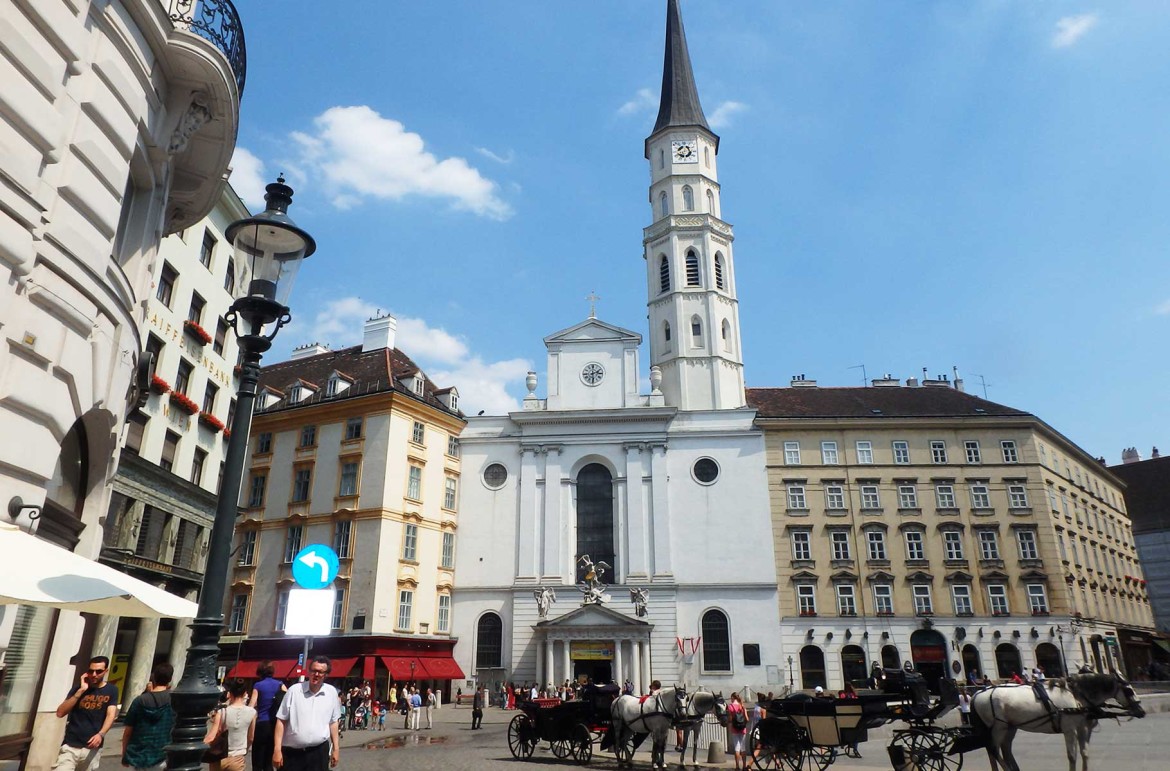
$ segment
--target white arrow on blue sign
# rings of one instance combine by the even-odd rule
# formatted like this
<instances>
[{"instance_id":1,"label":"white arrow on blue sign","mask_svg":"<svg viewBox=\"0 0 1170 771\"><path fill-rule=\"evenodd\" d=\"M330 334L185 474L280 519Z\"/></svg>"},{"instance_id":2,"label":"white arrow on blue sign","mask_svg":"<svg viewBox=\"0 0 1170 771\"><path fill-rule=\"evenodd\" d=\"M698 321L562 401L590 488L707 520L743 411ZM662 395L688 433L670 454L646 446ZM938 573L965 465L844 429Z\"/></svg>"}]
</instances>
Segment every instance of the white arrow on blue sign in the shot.
<instances>
[{"instance_id":1,"label":"white arrow on blue sign","mask_svg":"<svg viewBox=\"0 0 1170 771\"><path fill-rule=\"evenodd\" d=\"M306 589L321 589L326 587L336 578L339 568L339 560L337 555L330 547L320 544L314 544L305 547L297 554L293 562L292 569L293 577L297 585Z\"/></svg>"}]
</instances>

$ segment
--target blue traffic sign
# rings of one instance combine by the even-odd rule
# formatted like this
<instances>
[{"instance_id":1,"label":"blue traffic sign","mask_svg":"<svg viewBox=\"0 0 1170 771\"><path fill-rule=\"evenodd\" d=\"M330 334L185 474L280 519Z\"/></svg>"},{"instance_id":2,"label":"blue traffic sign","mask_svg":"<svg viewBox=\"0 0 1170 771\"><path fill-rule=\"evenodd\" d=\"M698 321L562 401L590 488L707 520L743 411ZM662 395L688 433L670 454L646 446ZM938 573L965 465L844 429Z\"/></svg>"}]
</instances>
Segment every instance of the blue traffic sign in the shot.
<instances>
[{"instance_id":1,"label":"blue traffic sign","mask_svg":"<svg viewBox=\"0 0 1170 771\"><path fill-rule=\"evenodd\" d=\"M337 576L339 568L339 560L337 555L330 547L320 544L313 544L305 547L298 553L293 561L292 569L293 577L297 585L306 589L321 589L327 587Z\"/></svg>"}]
</instances>

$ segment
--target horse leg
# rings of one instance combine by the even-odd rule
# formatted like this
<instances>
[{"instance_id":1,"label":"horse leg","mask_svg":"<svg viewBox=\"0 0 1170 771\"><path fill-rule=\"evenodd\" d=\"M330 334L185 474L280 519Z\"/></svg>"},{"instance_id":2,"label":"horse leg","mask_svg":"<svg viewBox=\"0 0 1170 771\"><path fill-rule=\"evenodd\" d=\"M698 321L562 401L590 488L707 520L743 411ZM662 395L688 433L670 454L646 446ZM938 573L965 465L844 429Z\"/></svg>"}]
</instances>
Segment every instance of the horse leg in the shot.
<instances>
[{"instance_id":1,"label":"horse leg","mask_svg":"<svg viewBox=\"0 0 1170 771\"><path fill-rule=\"evenodd\" d=\"M1006 726L1004 732L1004 738L1001 746L1001 750L1005 769L1008 771L1021 771L1019 764L1014 757L1013 746L1014 738L1019 730L1014 726Z\"/></svg>"},{"instance_id":2,"label":"horse leg","mask_svg":"<svg viewBox=\"0 0 1170 771\"><path fill-rule=\"evenodd\" d=\"M1068 729L1063 732L1066 748L1066 753L1069 765L1069 771L1076 771L1076 760L1079 729Z\"/></svg>"},{"instance_id":3,"label":"horse leg","mask_svg":"<svg viewBox=\"0 0 1170 771\"><path fill-rule=\"evenodd\" d=\"M1089 745L1091 738L1092 726L1087 723L1077 731L1082 763L1082 771L1089 771ZM1070 771L1072 771L1072 765L1070 761Z\"/></svg>"}]
</instances>

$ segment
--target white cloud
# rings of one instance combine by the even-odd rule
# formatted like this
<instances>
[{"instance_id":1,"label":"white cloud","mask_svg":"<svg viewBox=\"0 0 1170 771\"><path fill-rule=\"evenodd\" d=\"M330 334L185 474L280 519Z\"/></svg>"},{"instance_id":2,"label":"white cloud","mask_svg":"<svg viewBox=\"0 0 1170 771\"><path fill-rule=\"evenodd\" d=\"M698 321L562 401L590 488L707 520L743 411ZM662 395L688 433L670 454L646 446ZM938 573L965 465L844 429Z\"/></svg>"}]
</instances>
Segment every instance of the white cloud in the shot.
<instances>
[{"instance_id":1,"label":"white cloud","mask_svg":"<svg viewBox=\"0 0 1170 771\"><path fill-rule=\"evenodd\" d=\"M1069 47L1075 44L1096 25L1099 19L1097 13L1088 13L1079 15L1063 17L1056 22L1056 30L1052 38L1051 43L1054 48L1060 48Z\"/></svg>"},{"instance_id":2,"label":"white cloud","mask_svg":"<svg viewBox=\"0 0 1170 771\"><path fill-rule=\"evenodd\" d=\"M264 163L255 155L243 147L237 145L231 161L232 172L229 179L232 187L248 207L255 212L265 208L264 197L266 184L273 180L267 180L264 170Z\"/></svg>"},{"instance_id":3,"label":"white cloud","mask_svg":"<svg viewBox=\"0 0 1170 771\"><path fill-rule=\"evenodd\" d=\"M1170 298L1155 307L1154 312L1157 315L1170 315Z\"/></svg>"},{"instance_id":4,"label":"white cloud","mask_svg":"<svg viewBox=\"0 0 1170 771\"><path fill-rule=\"evenodd\" d=\"M460 392L460 406L464 413L473 415L482 410L487 414L501 414L519 409L519 401L508 393L509 385L520 392L527 372L533 368L531 361L518 359L490 362L473 353L464 339L439 327L432 327L424 318L398 317L395 346L403 351L424 369L430 379L440 387L455 386ZM313 318L306 333L301 333L295 322L291 336L287 330L281 333L295 345L311 342L325 343L335 350L361 343L363 323L385 309L356 297L345 297L328 302Z\"/></svg>"},{"instance_id":5,"label":"white cloud","mask_svg":"<svg viewBox=\"0 0 1170 771\"><path fill-rule=\"evenodd\" d=\"M644 112L649 112L658 106L658 98L650 88L643 88L638 91L634 98L628 101L618 108L617 113L619 115L626 116Z\"/></svg>"},{"instance_id":6,"label":"white cloud","mask_svg":"<svg viewBox=\"0 0 1170 771\"><path fill-rule=\"evenodd\" d=\"M708 120L712 129L719 129L724 128L730 125L732 116L747 109L747 105L740 102L728 100L723 102L713 111Z\"/></svg>"},{"instance_id":7,"label":"white cloud","mask_svg":"<svg viewBox=\"0 0 1170 771\"><path fill-rule=\"evenodd\" d=\"M498 163L505 165L511 164L514 159L514 152L510 149L504 157L486 148L476 147L476 152L485 157Z\"/></svg>"},{"instance_id":8,"label":"white cloud","mask_svg":"<svg viewBox=\"0 0 1170 771\"><path fill-rule=\"evenodd\" d=\"M382 116L368 106L331 107L314 119L314 133L295 132L291 135L300 148L300 162L312 173L320 175L331 194L333 203L340 208L351 208L366 197L397 201L412 195L446 199L456 208L501 221L513 215L511 207L497 195L497 184L483 176L464 159L456 157L440 159L425 150L425 143L420 135L406 131L402 123Z\"/></svg>"}]
</instances>

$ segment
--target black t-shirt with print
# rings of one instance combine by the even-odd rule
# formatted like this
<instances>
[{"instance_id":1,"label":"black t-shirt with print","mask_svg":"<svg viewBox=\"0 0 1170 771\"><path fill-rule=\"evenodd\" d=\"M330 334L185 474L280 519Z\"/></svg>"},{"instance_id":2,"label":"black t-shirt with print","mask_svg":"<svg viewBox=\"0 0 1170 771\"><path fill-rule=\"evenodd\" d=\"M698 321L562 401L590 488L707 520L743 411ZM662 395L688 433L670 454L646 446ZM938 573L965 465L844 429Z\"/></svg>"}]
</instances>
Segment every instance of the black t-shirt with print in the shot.
<instances>
[{"instance_id":1,"label":"black t-shirt with print","mask_svg":"<svg viewBox=\"0 0 1170 771\"><path fill-rule=\"evenodd\" d=\"M78 748L85 747L92 736L100 731L103 725L108 707L117 704L118 688L114 684L107 683L100 687L87 689L68 716L64 740L64 744ZM69 693L70 698L77 691L73 688Z\"/></svg>"}]
</instances>

